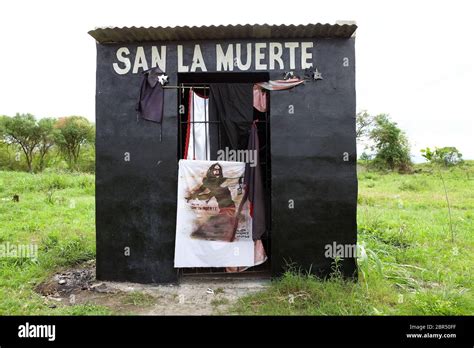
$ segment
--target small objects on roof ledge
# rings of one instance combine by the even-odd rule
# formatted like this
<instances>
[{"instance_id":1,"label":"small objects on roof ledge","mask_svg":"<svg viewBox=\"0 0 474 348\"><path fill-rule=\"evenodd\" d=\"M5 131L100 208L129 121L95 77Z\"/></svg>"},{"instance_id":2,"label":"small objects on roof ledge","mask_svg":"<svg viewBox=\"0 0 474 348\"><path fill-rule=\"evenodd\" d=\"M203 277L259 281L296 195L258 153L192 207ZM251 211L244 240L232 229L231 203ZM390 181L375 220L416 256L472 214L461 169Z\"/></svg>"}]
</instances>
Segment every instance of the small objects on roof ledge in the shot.
<instances>
[{"instance_id":1,"label":"small objects on roof ledge","mask_svg":"<svg viewBox=\"0 0 474 348\"><path fill-rule=\"evenodd\" d=\"M313 78L315 79L313 80L322 80L323 78L321 72L318 72L320 71L316 68L314 72Z\"/></svg>"},{"instance_id":2,"label":"small objects on roof ledge","mask_svg":"<svg viewBox=\"0 0 474 348\"><path fill-rule=\"evenodd\" d=\"M158 80L161 85L163 86L167 84L168 84L168 75L164 74L162 74L158 76Z\"/></svg>"},{"instance_id":3,"label":"small objects on roof ledge","mask_svg":"<svg viewBox=\"0 0 474 348\"><path fill-rule=\"evenodd\" d=\"M283 79L286 80L294 78L300 78L296 76L295 75L293 71L288 71L290 72L284 72L283 75Z\"/></svg>"},{"instance_id":4,"label":"small objects on roof ledge","mask_svg":"<svg viewBox=\"0 0 474 348\"><path fill-rule=\"evenodd\" d=\"M317 66L316 68L311 66L310 68L305 69L305 71L304 80L308 81L315 80L323 80L322 73L318 70Z\"/></svg>"}]
</instances>

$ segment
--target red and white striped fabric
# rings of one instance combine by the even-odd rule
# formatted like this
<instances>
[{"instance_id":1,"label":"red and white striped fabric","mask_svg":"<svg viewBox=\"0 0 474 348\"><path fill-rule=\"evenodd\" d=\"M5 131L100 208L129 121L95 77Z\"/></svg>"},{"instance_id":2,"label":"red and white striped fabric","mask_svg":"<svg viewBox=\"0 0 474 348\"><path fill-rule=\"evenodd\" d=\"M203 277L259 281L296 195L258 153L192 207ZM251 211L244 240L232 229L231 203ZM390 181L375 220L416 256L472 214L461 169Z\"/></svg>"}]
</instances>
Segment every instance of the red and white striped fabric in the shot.
<instances>
[{"instance_id":1,"label":"red and white striped fabric","mask_svg":"<svg viewBox=\"0 0 474 348\"><path fill-rule=\"evenodd\" d=\"M202 98L191 89L189 93L188 116L188 123L185 147L184 159L195 160L210 160L210 151L209 128L208 124L209 120L209 97Z\"/></svg>"},{"instance_id":2,"label":"red and white striped fabric","mask_svg":"<svg viewBox=\"0 0 474 348\"><path fill-rule=\"evenodd\" d=\"M294 78L290 78L292 79L284 80L271 80L267 82L265 82L257 83L258 86L264 89L273 91L280 90L284 90L292 88L301 84L304 83L304 79Z\"/></svg>"}]
</instances>

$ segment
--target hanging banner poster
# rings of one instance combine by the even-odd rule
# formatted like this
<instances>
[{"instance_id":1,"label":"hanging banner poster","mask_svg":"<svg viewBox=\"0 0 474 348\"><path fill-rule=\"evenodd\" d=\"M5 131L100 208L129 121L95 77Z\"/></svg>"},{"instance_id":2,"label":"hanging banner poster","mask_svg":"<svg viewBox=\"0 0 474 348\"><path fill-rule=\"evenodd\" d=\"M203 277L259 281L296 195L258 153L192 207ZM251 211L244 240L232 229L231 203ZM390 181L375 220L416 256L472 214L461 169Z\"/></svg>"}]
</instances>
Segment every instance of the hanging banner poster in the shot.
<instances>
[{"instance_id":1,"label":"hanging banner poster","mask_svg":"<svg viewBox=\"0 0 474 348\"><path fill-rule=\"evenodd\" d=\"M254 266L254 243L252 239L252 225L248 202L241 203L245 193L243 181L245 170L245 162L179 160L179 167L177 216L175 254L174 266L182 268L187 267L219 267Z\"/></svg>"}]
</instances>

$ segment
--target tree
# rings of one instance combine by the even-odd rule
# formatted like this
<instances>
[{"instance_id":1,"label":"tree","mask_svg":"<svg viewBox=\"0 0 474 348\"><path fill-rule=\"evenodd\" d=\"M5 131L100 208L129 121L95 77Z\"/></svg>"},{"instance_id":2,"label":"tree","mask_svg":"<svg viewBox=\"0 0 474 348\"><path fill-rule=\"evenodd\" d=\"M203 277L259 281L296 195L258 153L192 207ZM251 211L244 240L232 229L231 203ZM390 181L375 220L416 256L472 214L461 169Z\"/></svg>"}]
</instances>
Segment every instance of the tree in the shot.
<instances>
[{"instance_id":1,"label":"tree","mask_svg":"<svg viewBox=\"0 0 474 348\"><path fill-rule=\"evenodd\" d=\"M401 171L407 171L411 167L410 152L408 140L404 132L399 128L395 122L391 121L388 115L384 114L379 114L374 119L374 125L369 134L370 138L374 143L373 149L376 153L374 160L374 164L382 168L387 168L391 170L397 169Z\"/></svg>"},{"instance_id":2,"label":"tree","mask_svg":"<svg viewBox=\"0 0 474 348\"><path fill-rule=\"evenodd\" d=\"M0 141L2 141L4 140L5 132L5 127L6 121L8 118L8 116L2 115L0 115Z\"/></svg>"},{"instance_id":3,"label":"tree","mask_svg":"<svg viewBox=\"0 0 474 348\"><path fill-rule=\"evenodd\" d=\"M32 166L34 154L40 143L41 139L39 127L34 116L30 114L17 114L13 117L4 119L3 124L4 122L4 137L7 143L13 143L19 145L25 155L29 173L33 170Z\"/></svg>"},{"instance_id":4,"label":"tree","mask_svg":"<svg viewBox=\"0 0 474 348\"><path fill-rule=\"evenodd\" d=\"M50 149L54 146L55 142L55 133L56 129L54 127L56 120L52 118L44 118L38 121L39 133L40 141L38 147L39 157L39 161L38 168L41 172L44 168L45 164L45 158Z\"/></svg>"},{"instance_id":5,"label":"tree","mask_svg":"<svg viewBox=\"0 0 474 348\"><path fill-rule=\"evenodd\" d=\"M362 161L364 161L367 166L369 163L372 159L372 155L369 154L364 151L361 155L359 159Z\"/></svg>"},{"instance_id":6,"label":"tree","mask_svg":"<svg viewBox=\"0 0 474 348\"><path fill-rule=\"evenodd\" d=\"M375 120L374 116L370 115L366 110L357 113L356 118L356 140L360 140L368 136L369 136L371 130Z\"/></svg>"},{"instance_id":7,"label":"tree","mask_svg":"<svg viewBox=\"0 0 474 348\"><path fill-rule=\"evenodd\" d=\"M456 147L443 147L441 148L435 147L435 150L431 150L430 148L422 149L422 156L429 160L432 163L442 165L446 167L453 166L463 163L462 155Z\"/></svg>"},{"instance_id":8,"label":"tree","mask_svg":"<svg viewBox=\"0 0 474 348\"><path fill-rule=\"evenodd\" d=\"M10 169L12 163L11 160L10 156L9 145L6 139L5 129L5 125L7 120L9 117L4 115L0 115L0 170L8 168Z\"/></svg>"},{"instance_id":9,"label":"tree","mask_svg":"<svg viewBox=\"0 0 474 348\"><path fill-rule=\"evenodd\" d=\"M440 165L446 165L445 158L452 157L447 154L453 152L452 150L448 151L445 149L456 149L456 153L462 156L457 149L453 147L445 148L440 148L442 149L436 148L433 152L428 146L426 149L422 149L421 152L422 156L426 159L436 167L444 189L445 197L447 203L449 222L450 231L451 235L451 241L454 242L454 231L453 227L450 203L446 185L444 178L440 169Z\"/></svg>"},{"instance_id":10,"label":"tree","mask_svg":"<svg viewBox=\"0 0 474 348\"><path fill-rule=\"evenodd\" d=\"M88 142L93 141L94 133L94 127L85 117L79 116L70 116L68 117L63 117L58 119L54 127L57 131L55 133L55 141L66 160L71 170L77 168L77 162L79 158L81 147Z\"/></svg>"}]
</instances>

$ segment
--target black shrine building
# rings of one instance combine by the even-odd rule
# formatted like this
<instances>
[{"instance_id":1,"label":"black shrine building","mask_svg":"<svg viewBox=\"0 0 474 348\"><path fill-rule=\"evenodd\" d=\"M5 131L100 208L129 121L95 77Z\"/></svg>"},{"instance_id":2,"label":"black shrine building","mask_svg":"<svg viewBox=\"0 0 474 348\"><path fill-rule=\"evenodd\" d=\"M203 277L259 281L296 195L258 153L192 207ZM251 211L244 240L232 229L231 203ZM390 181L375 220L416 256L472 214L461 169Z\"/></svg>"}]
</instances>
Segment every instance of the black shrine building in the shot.
<instances>
[{"instance_id":1,"label":"black shrine building","mask_svg":"<svg viewBox=\"0 0 474 348\"><path fill-rule=\"evenodd\" d=\"M200 95L212 99L212 86L216 84L238 85L253 84L271 86L266 92L266 107L254 112L259 142L259 165L264 202L265 230L261 238L268 260L237 274L251 273L267 277L278 277L290 266L324 277L330 273L337 258L342 273L349 278L356 275L356 255L339 257L334 249L340 246L354 246L357 242L356 208L357 198L355 111L356 107L355 76L355 23L343 22L337 24L204 26L200 27L100 28L88 32L97 42L96 103L96 200L97 278L103 280L126 281L145 283L174 283L185 277L211 273L233 276L226 268L205 267L185 268L175 267L175 253L177 225L179 163L189 149L190 126L190 91L202 90ZM137 113L144 72L157 71L161 93L162 113L158 122L142 119ZM214 141L209 160L217 162L216 153L227 130L219 119L209 120L210 142ZM238 109L239 98L227 102Z\"/></svg>"}]
</instances>

